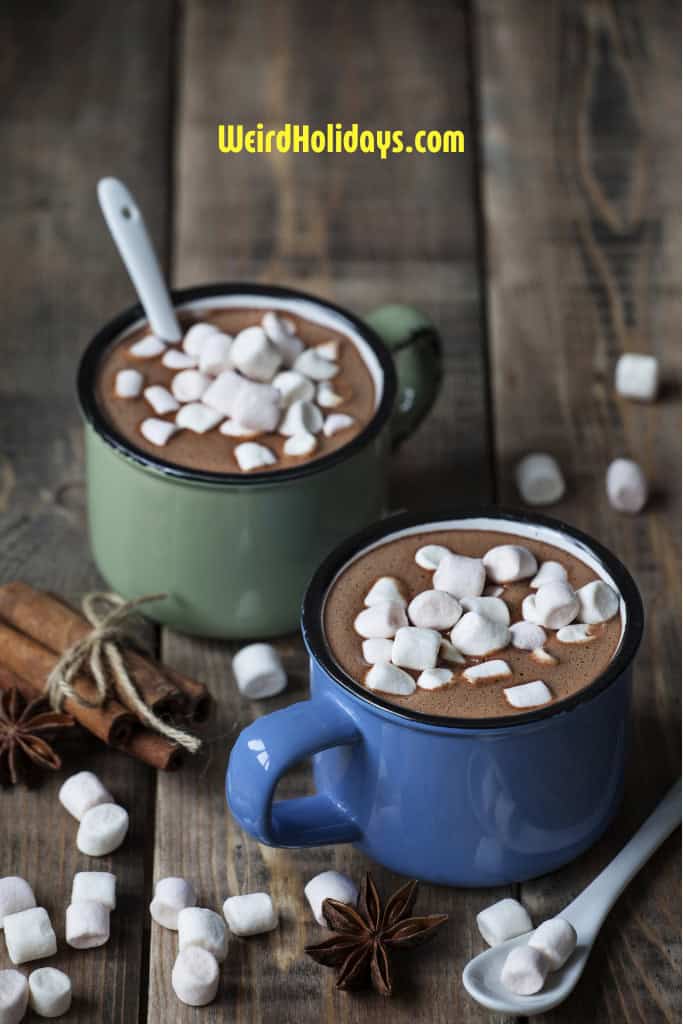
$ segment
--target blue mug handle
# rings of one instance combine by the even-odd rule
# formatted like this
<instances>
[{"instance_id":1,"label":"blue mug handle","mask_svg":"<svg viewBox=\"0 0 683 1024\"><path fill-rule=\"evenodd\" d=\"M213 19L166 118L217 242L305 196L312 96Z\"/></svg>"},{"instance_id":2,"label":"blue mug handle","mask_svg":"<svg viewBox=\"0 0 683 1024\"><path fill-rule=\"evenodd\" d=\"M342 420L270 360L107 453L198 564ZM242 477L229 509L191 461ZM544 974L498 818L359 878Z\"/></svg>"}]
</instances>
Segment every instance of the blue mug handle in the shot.
<instances>
[{"instance_id":1,"label":"blue mug handle","mask_svg":"<svg viewBox=\"0 0 683 1024\"><path fill-rule=\"evenodd\" d=\"M332 747L357 743L361 736L350 715L330 698L322 697L295 704L260 718L241 732L231 752L226 779L226 795L231 812L241 826L263 844L281 847L306 847L357 841L361 836L360 829L345 809L323 794L274 802L273 797L278 781L296 763L309 756Z\"/></svg>"}]
</instances>

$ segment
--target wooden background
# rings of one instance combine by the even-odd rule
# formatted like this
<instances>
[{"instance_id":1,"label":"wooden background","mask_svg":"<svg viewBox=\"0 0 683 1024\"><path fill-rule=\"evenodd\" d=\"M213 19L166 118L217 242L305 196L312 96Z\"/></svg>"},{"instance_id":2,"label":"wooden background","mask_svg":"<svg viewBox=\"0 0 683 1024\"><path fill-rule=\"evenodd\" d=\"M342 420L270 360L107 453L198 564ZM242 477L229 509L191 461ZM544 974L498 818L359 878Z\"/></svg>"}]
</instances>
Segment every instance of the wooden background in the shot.
<instances>
[{"instance_id":1,"label":"wooden background","mask_svg":"<svg viewBox=\"0 0 683 1024\"><path fill-rule=\"evenodd\" d=\"M97 211L94 184L105 173L125 178L137 196L171 279L177 286L233 278L299 285L363 312L386 300L419 304L435 319L445 340L446 380L434 414L394 460L392 501L396 507L476 498L516 502L512 470L519 455L538 447L556 452L566 471L569 493L554 512L591 532L627 562L643 590L649 622L636 673L634 731L624 808L607 837L572 865L514 891L539 919L557 912L608 861L679 773L679 593L680 85L678 5L666 0L477 0L456 2L267 0L110 0L31 4L15 0L0 11L4 199L0 202L2 322L0 396L0 577L23 578L77 598L97 580L87 548L81 434L74 394L75 363L95 328L132 300L131 288ZM61 944L58 958L75 981L74 1022L359 1022L481 1022L492 1018L464 994L461 968L482 946L473 915L505 892L423 889L421 907L451 914L447 931L402 973L395 999L336 993L332 973L309 963L301 948L320 933L304 907L302 885L314 872L332 866L359 875L366 862L347 847L296 852L264 849L243 834L228 817L221 788L229 747L244 722L306 694L306 665L298 636L280 643L292 683L285 697L253 706L237 700L230 675L230 647L163 632L158 641L167 661L206 680L218 699L218 713L207 729L208 753L178 776L162 776L91 744L85 756L131 813L132 834L111 862L121 893L108 946L82 954ZM671 838L637 878L608 919L577 992L547 1023L679 1021L679 840ZM232 940L217 1003L200 1011L180 1006L170 988L175 936L149 925L148 904L154 879L170 872L195 878L202 902L218 907L227 894L265 887L282 910L281 931L255 941ZM466 133L466 154L379 159L366 156L220 156L215 147L217 121L358 122L367 128L460 128ZM55 801L59 779L50 779L40 792L0 792L0 875L18 873L31 880L63 940L63 915L74 871L84 866L75 849L75 826ZM604 496L605 465L622 453L641 461L655 490L647 514L631 520L611 511ZM611 387L614 359L626 350L654 352L666 381L656 406L618 402ZM288 793L306 792L304 770L287 780ZM83 750L68 753L67 770L82 763ZM398 880L377 870L385 893Z\"/></svg>"}]
</instances>

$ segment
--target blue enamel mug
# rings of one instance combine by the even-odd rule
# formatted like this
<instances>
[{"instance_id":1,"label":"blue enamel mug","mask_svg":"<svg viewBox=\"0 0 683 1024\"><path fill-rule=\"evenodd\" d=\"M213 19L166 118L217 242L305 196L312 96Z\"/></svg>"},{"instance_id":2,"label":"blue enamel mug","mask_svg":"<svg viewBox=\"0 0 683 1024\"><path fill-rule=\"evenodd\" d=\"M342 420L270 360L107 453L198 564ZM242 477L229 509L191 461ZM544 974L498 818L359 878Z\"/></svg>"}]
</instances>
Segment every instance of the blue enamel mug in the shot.
<instances>
[{"instance_id":1,"label":"blue enamel mug","mask_svg":"<svg viewBox=\"0 0 683 1024\"><path fill-rule=\"evenodd\" d=\"M629 719L632 663L643 632L643 606L634 580L615 556L584 534L559 521L519 512L476 510L428 520L403 515L382 521L345 542L326 559L310 582L303 604L302 629L311 664L310 699L258 719L241 733L231 753L227 776L227 799L233 815L245 830L267 845L293 848L350 842L392 871L433 883L457 886L489 886L519 882L559 868L591 846L607 828L621 800ZM335 663L326 644L323 625L324 602L332 582L348 563L374 546L403 535L449 529L485 529L546 541L578 557L619 592L622 629L619 645L607 669L587 687L567 699L525 713L485 719L445 718L399 709L357 683ZM274 802L276 783L294 764L312 756L316 795Z\"/></svg>"}]
</instances>

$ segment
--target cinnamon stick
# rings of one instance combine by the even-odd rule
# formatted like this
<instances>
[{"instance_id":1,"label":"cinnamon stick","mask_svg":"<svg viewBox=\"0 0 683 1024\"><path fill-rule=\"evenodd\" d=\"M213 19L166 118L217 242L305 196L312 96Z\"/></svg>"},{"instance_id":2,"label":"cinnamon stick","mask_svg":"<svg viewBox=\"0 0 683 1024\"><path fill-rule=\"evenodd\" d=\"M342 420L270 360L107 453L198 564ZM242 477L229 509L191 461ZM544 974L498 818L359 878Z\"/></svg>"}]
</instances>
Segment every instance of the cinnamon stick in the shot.
<instances>
[{"instance_id":1,"label":"cinnamon stick","mask_svg":"<svg viewBox=\"0 0 683 1024\"><path fill-rule=\"evenodd\" d=\"M213 703L213 698L205 684L185 676L173 669L165 666L164 670L168 678L184 695L187 707L186 712L189 718L198 723L206 721L210 715Z\"/></svg>"}]
</instances>

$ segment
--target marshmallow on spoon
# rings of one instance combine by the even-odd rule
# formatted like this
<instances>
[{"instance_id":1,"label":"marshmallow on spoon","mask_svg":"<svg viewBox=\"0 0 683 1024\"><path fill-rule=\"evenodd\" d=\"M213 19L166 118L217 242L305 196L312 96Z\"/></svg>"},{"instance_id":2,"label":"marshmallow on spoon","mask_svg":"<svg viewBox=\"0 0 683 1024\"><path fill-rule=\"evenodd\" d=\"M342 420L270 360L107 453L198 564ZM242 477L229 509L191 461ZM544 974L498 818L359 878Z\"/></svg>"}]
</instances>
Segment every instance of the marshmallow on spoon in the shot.
<instances>
[{"instance_id":1,"label":"marshmallow on spoon","mask_svg":"<svg viewBox=\"0 0 683 1024\"><path fill-rule=\"evenodd\" d=\"M189 907L194 907L197 901L195 891L191 883L180 877L168 877L157 881L155 888L154 897L150 905L150 913L153 920L161 926L171 930L178 930L178 916L181 911Z\"/></svg>"},{"instance_id":2,"label":"marshmallow on spoon","mask_svg":"<svg viewBox=\"0 0 683 1024\"><path fill-rule=\"evenodd\" d=\"M234 450L235 457L241 470L247 472L267 466L275 464L278 460L270 449L262 445L252 442L246 442L237 446Z\"/></svg>"},{"instance_id":3,"label":"marshmallow on spoon","mask_svg":"<svg viewBox=\"0 0 683 1024\"><path fill-rule=\"evenodd\" d=\"M5 941L8 954L13 964L17 965L54 955L57 950L57 940L47 912L43 907L35 907L6 916L4 920Z\"/></svg>"},{"instance_id":4,"label":"marshmallow on spoon","mask_svg":"<svg viewBox=\"0 0 683 1024\"><path fill-rule=\"evenodd\" d=\"M501 973L501 982L510 991L521 996L533 995L542 989L549 969L549 964L542 952L529 946L519 945L512 949L505 960Z\"/></svg>"},{"instance_id":5,"label":"marshmallow on spoon","mask_svg":"<svg viewBox=\"0 0 683 1024\"><path fill-rule=\"evenodd\" d=\"M31 973L28 980L29 998L30 1006L39 1017L48 1018L57 1018L68 1012L72 1002L72 987L70 979L65 973L52 967L43 967L35 970ZM4 1019L0 1013L0 1024L5 1024Z\"/></svg>"},{"instance_id":6,"label":"marshmallow on spoon","mask_svg":"<svg viewBox=\"0 0 683 1024\"><path fill-rule=\"evenodd\" d=\"M392 651L392 661L394 665L406 669L421 670L435 668L438 656L441 638L438 632L434 629L406 626L397 630L394 640Z\"/></svg>"},{"instance_id":7,"label":"marshmallow on spoon","mask_svg":"<svg viewBox=\"0 0 683 1024\"><path fill-rule=\"evenodd\" d=\"M245 937L274 930L278 925L278 915L271 898L267 893L259 892L230 897L224 901L223 908L224 917L232 934Z\"/></svg>"},{"instance_id":8,"label":"marshmallow on spoon","mask_svg":"<svg viewBox=\"0 0 683 1024\"><path fill-rule=\"evenodd\" d=\"M648 482L641 468L634 460L619 458L611 462L608 468L606 476L606 488L609 504L618 511L636 515L644 508L648 498Z\"/></svg>"},{"instance_id":9,"label":"marshmallow on spoon","mask_svg":"<svg viewBox=\"0 0 683 1024\"><path fill-rule=\"evenodd\" d=\"M214 1000L217 993L219 981L219 968L215 956L198 946L191 946L179 952L173 967L171 981L173 989L178 999L184 1004L197 1007L207 1005Z\"/></svg>"},{"instance_id":10,"label":"marshmallow on spoon","mask_svg":"<svg viewBox=\"0 0 683 1024\"><path fill-rule=\"evenodd\" d=\"M199 358L202 349L208 338L214 334L219 333L219 329L213 324L203 322L199 322L192 325L188 330L183 338L182 347L188 356Z\"/></svg>"},{"instance_id":11,"label":"marshmallow on spoon","mask_svg":"<svg viewBox=\"0 0 683 1024\"><path fill-rule=\"evenodd\" d=\"M559 464L553 456L546 453L533 453L524 457L518 464L516 470L516 480L519 493L525 503L539 506L552 504L560 500L565 492L565 484Z\"/></svg>"},{"instance_id":12,"label":"marshmallow on spoon","mask_svg":"<svg viewBox=\"0 0 683 1024\"><path fill-rule=\"evenodd\" d=\"M393 646L393 641L389 639L375 638L364 640L362 644L362 651L365 662L371 665L382 663L390 663Z\"/></svg>"},{"instance_id":13,"label":"marshmallow on spoon","mask_svg":"<svg viewBox=\"0 0 683 1024\"><path fill-rule=\"evenodd\" d=\"M536 558L527 548L517 545L498 545L487 552L483 557L483 563L489 579L496 583L506 583L515 582L533 576L538 568Z\"/></svg>"},{"instance_id":14,"label":"marshmallow on spoon","mask_svg":"<svg viewBox=\"0 0 683 1024\"><path fill-rule=\"evenodd\" d=\"M504 626L508 626L510 622L510 613L506 602L497 597L489 596L482 596L480 597L465 597L461 599L462 608L466 611L473 611Z\"/></svg>"},{"instance_id":15,"label":"marshmallow on spoon","mask_svg":"<svg viewBox=\"0 0 683 1024\"><path fill-rule=\"evenodd\" d=\"M517 900L510 898L504 898L480 912L476 918L478 928L482 936L488 945L493 947L532 930L533 924L528 912Z\"/></svg>"},{"instance_id":16,"label":"marshmallow on spoon","mask_svg":"<svg viewBox=\"0 0 683 1024\"><path fill-rule=\"evenodd\" d=\"M508 627L499 622L483 616L476 612L466 612L452 630L450 635L450 639L455 648L467 656L482 657L509 646L510 634Z\"/></svg>"},{"instance_id":17,"label":"marshmallow on spoon","mask_svg":"<svg viewBox=\"0 0 683 1024\"><path fill-rule=\"evenodd\" d=\"M103 785L97 776L92 771L80 771L67 779L62 785L59 791L58 798L62 805L76 820L80 821L86 812L99 804L112 803L114 798Z\"/></svg>"},{"instance_id":18,"label":"marshmallow on spoon","mask_svg":"<svg viewBox=\"0 0 683 1024\"><path fill-rule=\"evenodd\" d=\"M212 376L216 376L223 371L231 368L230 351L233 340L230 336L219 331L210 333L201 349L199 355L199 369L202 373Z\"/></svg>"},{"instance_id":19,"label":"marshmallow on spoon","mask_svg":"<svg viewBox=\"0 0 683 1024\"><path fill-rule=\"evenodd\" d=\"M650 355L631 353L621 355L615 366L615 387L618 394L624 397L646 402L654 401L657 395L659 371L657 359Z\"/></svg>"},{"instance_id":20,"label":"marshmallow on spoon","mask_svg":"<svg viewBox=\"0 0 683 1024\"><path fill-rule=\"evenodd\" d=\"M417 685L420 689L431 690L439 689L451 683L454 677L451 669L441 668L423 670L417 680Z\"/></svg>"},{"instance_id":21,"label":"marshmallow on spoon","mask_svg":"<svg viewBox=\"0 0 683 1024\"><path fill-rule=\"evenodd\" d=\"M81 853L91 856L105 856L113 852L121 846L127 834L129 823L129 818L125 809L113 803L99 805L86 812L81 821L77 836L77 846Z\"/></svg>"},{"instance_id":22,"label":"marshmallow on spoon","mask_svg":"<svg viewBox=\"0 0 683 1024\"><path fill-rule=\"evenodd\" d=\"M153 385L144 389L144 397L147 402L158 415L162 416L168 413L178 411L179 404L175 397L164 387L159 385Z\"/></svg>"},{"instance_id":23,"label":"marshmallow on spoon","mask_svg":"<svg viewBox=\"0 0 683 1024\"><path fill-rule=\"evenodd\" d=\"M516 709L531 708L541 706L552 701L552 693L544 682L540 680L518 685L504 689L503 693L509 705Z\"/></svg>"},{"instance_id":24,"label":"marshmallow on spoon","mask_svg":"<svg viewBox=\"0 0 683 1024\"><path fill-rule=\"evenodd\" d=\"M551 971L556 971L563 967L577 946L577 934L573 926L560 916L544 921L535 931L529 940L529 946L539 951L546 957Z\"/></svg>"},{"instance_id":25,"label":"marshmallow on spoon","mask_svg":"<svg viewBox=\"0 0 683 1024\"><path fill-rule=\"evenodd\" d=\"M185 908L178 913L178 935L179 947L181 951L191 946L199 946L214 956L218 962L222 962L227 954L227 935L224 922L220 915L209 909L194 906Z\"/></svg>"},{"instance_id":26,"label":"marshmallow on spoon","mask_svg":"<svg viewBox=\"0 0 683 1024\"><path fill-rule=\"evenodd\" d=\"M463 597L480 596L486 583L486 572L482 559L467 557L448 552L440 558L433 577L433 587L438 590L446 591L459 599Z\"/></svg>"},{"instance_id":27,"label":"marshmallow on spoon","mask_svg":"<svg viewBox=\"0 0 683 1024\"><path fill-rule=\"evenodd\" d=\"M144 420L140 426L140 432L146 440L158 447L165 446L178 429L175 423L152 417Z\"/></svg>"},{"instance_id":28,"label":"marshmallow on spoon","mask_svg":"<svg viewBox=\"0 0 683 1024\"><path fill-rule=\"evenodd\" d=\"M236 395L232 407L232 416L240 424L249 429L262 432L273 431L277 426L281 416L280 403L280 393L270 385L251 381L244 381Z\"/></svg>"},{"instance_id":29,"label":"marshmallow on spoon","mask_svg":"<svg viewBox=\"0 0 683 1024\"><path fill-rule=\"evenodd\" d=\"M87 949L94 948L104 945L109 940L110 930L110 909L103 904L93 900L86 900L70 904L66 911L66 942L75 949Z\"/></svg>"},{"instance_id":30,"label":"marshmallow on spoon","mask_svg":"<svg viewBox=\"0 0 683 1024\"><path fill-rule=\"evenodd\" d=\"M463 674L468 683L472 684L485 683L507 678L512 675L511 669L506 661L499 659L479 663L466 669Z\"/></svg>"},{"instance_id":31,"label":"marshmallow on spoon","mask_svg":"<svg viewBox=\"0 0 683 1024\"><path fill-rule=\"evenodd\" d=\"M619 597L613 588L601 580L594 580L575 591L579 602L578 618L581 623L595 624L607 621L613 618L619 612Z\"/></svg>"},{"instance_id":32,"label":"marshmallow on spoon","mask_svg":"<svg viewBox=\"0 0 683 1024\"><path fill-rule=\"evenodd\" d=\"M117 397L128 399L137 398L142 391L144 382L144 377L139 371L132 369L125 369L119 371L116 376L115 383L115 393Z\"/></svg>"},{"instance_id":33,"label":"marshmallow on spoon","mask_svg":"<svg viewBox=\"0 0 683 1024\"><path fill-rule=\"evenodd\" d=\"M401 604L405 606L407 603L405 599L400 581L396 578L387 576L378 578L366 595L364 601L365 606L370 607L379 603L389 601Z\"/></svg>"},{"instance_id":34,"label":"marshmallow on spoon","mask_svg":"<svg viewBox=\"0 0 683 1024\"><path fill-rule=\"evenodd\" d=\"M145 360L155 358L165 352L166 346L160 339L153 335L147 335L131 346L128 351L135 358Z\"/></svg>"},{"instance_id":35,"label":"marshmallow on spoon","mask_svg":"<svg viewBox=\"0 0 683 1024\"><path fill-rule=\"evenodd\" d=\"M280 317L273 312L267 312L262 319L262 326L268 337L278 351L284 365L289 368L304 349L304 344L296 335L296 328L292 321Z\"/></svg>"},{"instance_id":36,"label":"marshmallow on spoon","mask_svg":"<svg viewBox=\"0 0 683 1024\"><path fill-rule=\"evenodd\" d=\"M18 971L10 969L0 971L0 1024L19 1024L23 1020L28 1006L29 994L28 984L24 975Z\"/></svg>"},{"instance_id":37,"label":"marshmallow on spoon","mask_svg":"<svg viewBox=\"0 0 683 1024\"><path fill-rule=\"evenodd\" d=\"M18 876L8 876L0 879L0 930L2 930L5 917L36 906L36 900L31 886L22 878Z\"/></svg>"},{"instance_id":38,"label":"marshmallow on spoon","mask_svg":"<svg viewBox=\"0 0 683 1024\"><path fill-rule=\"evenodd\" d=\"M311 401L315 398L316 390L312 382L301 374L290 370L286 370L277 374L272 381L272 386L280 392L282 408L287 408L297 401Z\"/></svg>"},{"instance_id":39,"label":"marshmallow on spoon","mask_svg":"<svg viewBox=\"0 0 683 1024\"><path fill-rule=\"evenodd\" d=\"M198 434L204 434L216 427L223 418L222 414L202 403L198 402L187 404L181 407L176 416L176 425L180 428L187 429Z\"/></svg>"},{"instance_id":40,"label":"marshmallow on spoon","mask_svg":"<svg viewBox=\"0 0 683 1024\"><path fill-rule=\"evenodd\" d=\"M357 615L353 625L355 632L365 639L385 638L389 639L394 637L399 629L409 624L403 602L382 600L363 610Z\"/></svg>"},{"instance_id":41,"label":"marshmallow on spoon","mask_svg":"<svg viewBox=\"0 0 683 1024\"><path fill-rule=\"evenodd\" d=\"M439 545L425 545L417 550L415 554L415 561L420 567L430 571L434 571L445 556L453 553L449 549Z\"/></svg>"},{"instance_id":42,"label":"marshmallow on spoon","mask_svg":"<svg viewBox=\"0 0 683 1024\"><path fill-rule=\"evenodd\" d=\"M326 923L322 910L322 905L325 899L332 899L338 902L354 906L358 899L358 889L352 880L346 876L336 871L330 870L317 875L306 884L304 891L314 917L318 924L325 927Z\"/></svg>"},{"instance_id":43,"label":"marshmallow on spoon","mask_svg":"<svg viewBox=\"0 0 683 1024\"><path fill-rule=\"evenodd\" d=\"M544 627L556 630L570 624L576 617L579 611L580 605L579 597L569 585L558 581L541 585L535 593L526 597L522 604L522 615L525 620Z\"/></svg>"},{"instance_id":44,"label":"marshmallow on spoon","mask_svg":"<svg viewBox=\"0 0 683 1024\"><path fill-rule=\"evenodd\" d=\"M282 358L277 348L272 344L263 328L256 325L247 328L238 333L234 339L230 351L230 359L234 366L250 379L261 382L270 382L281 365Z\"/></svg>"},{"instance_id":45,"label":"marshmallow on spoon","mask_svg":"<svg viewBox=\"0 0 683 1024\"><path fill-rule=\"evenodd\" d=\"M512 624L510 628L511 640L512 646L519 650L532 651L543 647L547 639L547 636L543 628L530 622L521 621Z\"/></svg>"},{"instance_id":46,"label":"marshmallow on spoon","mask_svg":"<svg viewBox=\"0 0 683 1024\"><path fill-rule=\"evenodd\" d=\"M567 582L568 578L568 574L566 569L560 562L549 560L541 564L536 574L530 582L529 586L534 589L538 589L541 585L551 582Z\"/></svg>"},{"instance_id":47,"label":"marshmallow on spoon","mask_svg":"<svg viewBox=\"0 0 683 1024\"><path fill-rule=\"evenodd\" d=\"M73 878L71 901L73 905L83 901L96 901L110 910L114 910L116 906L116 876L109 872L77 872Z\"/></svg>"},{"instance_id":48,"label":"marshmallow on spoon","mask_svg":"<svg viewBox=\"0 0 683 1024\"><path fill-rule=\"evenodd\" d=\"M265 643L254 643L244 647L234 656L232 664L233 672L237 686L241 694L251 699L261 699L273 696L283 691L287 684L287 676L278 653L272 645Z\"/></svg>"},{"instance_id":49,"label":"marshmallow on spoon","mask_svg":"<svg viewBox=\"0 0 683 1024\"><path fill-rule=\"evenodd\" d=\"M373 665L366 675L364 681L366 687L372 690L400 696L407 696L413 693L416 688L415 682L409 674L393 664L381 662Z\"/></svg>"},{"instance_id":50,"label":"marshmallow on spoon","mask_svg":"<svg viewBox=\"0 0 683 1024\"><path fill-rule=\"evenodd\" d=\"M445 591L433 590L427 590L420 593L413 599L408 607L408 615L414 626L441 631L451 629L460 618L462 614L462 608L457 599Z\"/></svg>"}]
</instances>

